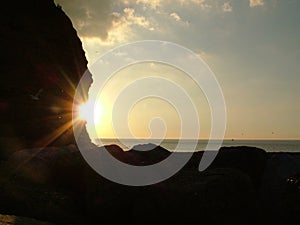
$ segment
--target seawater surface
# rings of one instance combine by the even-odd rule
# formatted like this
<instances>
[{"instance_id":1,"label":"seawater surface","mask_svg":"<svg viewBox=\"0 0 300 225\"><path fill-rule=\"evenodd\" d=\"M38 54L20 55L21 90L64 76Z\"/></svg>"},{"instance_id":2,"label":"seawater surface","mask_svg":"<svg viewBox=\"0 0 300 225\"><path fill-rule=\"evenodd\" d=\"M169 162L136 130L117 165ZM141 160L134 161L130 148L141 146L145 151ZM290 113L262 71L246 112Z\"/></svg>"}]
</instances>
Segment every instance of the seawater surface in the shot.
<instances>
[{"instance_id":1,"label":"seawater surface","mask_svg":"<svg viewBox=\"0 0 300 225\"><path fill-rule=\"evenodd\" d=\"M300 152L300 140L223 140L222 146L251 146L261 148L269 152ZM94 140L97 145L105 145L116 144L123 148L124 150L128 150L134 146L140 144L145 143L160 143L160 146L171 151L175 150L179 139L166 139L160 142L157 142L157 140L153 140L149 139L150 140L126 139L101 139L101 144L98 139ZM192 147L195 142L194 140L186 139L182 141L184 147L184 151L189 151L193 150ZM208 140L198 140L195 151L202 151L206 148ZM124 140L126 140L127 145L124 144Z\"/></svg>"}]
</instances>

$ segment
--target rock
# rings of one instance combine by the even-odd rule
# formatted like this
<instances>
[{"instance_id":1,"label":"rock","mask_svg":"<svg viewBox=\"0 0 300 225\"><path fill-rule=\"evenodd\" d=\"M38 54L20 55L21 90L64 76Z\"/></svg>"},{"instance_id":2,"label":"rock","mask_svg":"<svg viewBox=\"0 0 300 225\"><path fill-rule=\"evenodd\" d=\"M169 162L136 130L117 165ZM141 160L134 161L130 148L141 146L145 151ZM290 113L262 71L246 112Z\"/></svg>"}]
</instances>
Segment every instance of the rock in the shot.
<instances>
[{"instance_id":1,"label":"rock","mask_svg":"<svg viewBox=\"0 0 300 225\"><path fill-rule=\"evenodd\" d=\"M200 173L196 167L187 167L169 179L157 184L144 187L134 187L117 184L105 179L92 170L82 158L76 146L71 146L27 149L14 153L5 164L6 170L1 169L0 180L0 211L16 215L21 215L51 222L63 224L67 222L75 224L96 224L100 219L103 224L164 224L169 223L174 225L178 224L257 224L258 209L252 179L239 168L219 168L210 168ZM133 150L123 151L117 144L93 149L98 151L106 150L116 157L123 161L137 164L141 159L148 163L153 162L170 153L165 149L158 147L149 151L139 151ZM232 163L228 165L240 165Z\"/></svg>"},{"instance_id":2,"label":"rock","mask_svg":"<svg viewBox=\"0 0 300 225\"><path fill-rule=\"evenodd\" d=\"M12 176L23 183L27 183L33 185L40 185L50 187L57 189L67 189L73 192L83 192L85 183L85 170L87 165L80 153L75 145L71 145L63 147L52 147L28 149L21 150L13 154L6 163L6 166Z\"/></svg>"},{"instance_id":3,"label":"rock","mask_svg":"<svg viewBox=\"0 0 300 225\"><path fill-rule=\"evenodd\" d=\"M300 173L296 173L298 174L295 174L291 176L289 176L286 180L286 181L291 187L291 188L295 189L299 189L297 190L300 191Z\"/></svg>"},{"instance_id":4,"label":"rock","mask_svg":"<svg viewBox=\"0 0 300 225\"><path fill-rule=\"evenodd\" d=\"M274 153L269 155L270 156L267 162L265 172L264 170L263 179L261 190L264 194L263 193L264 197L270 196L272 198L275 196L279 197L281 195L285 192L288 184L287 181L288 178L296 174L300 171L300 159L292 154L286 153Z\"/></svg>"},{"instance_id":5,"label":"rock","mask_svg":"<svg viewBox=\"0 0 300 225\"><path fill-rule=\"evenodd\" d=\"M2 165L0 177L0 212L7 212L10 214L21 215L61 224L69 222L76 224L82 222L84 207L84 201L86 189L86 176L87 166L80 154L75 145L72 145L58 148L54 147L27 149L14 153L7 162Z\"/></svg>"},{"instance_id":6,"label":"rock","mask_svg":"<svg viewBox=\"0 0 300 225\"><path fill-rule=\"evenodd\" d=\"M74 143L73 131L71 125L72 107L74 92L82 75L87 69L87 63L81 42L70 20L62 10L54 4L53 0L27 0L16 3L12 1L6 1L2 3L3 11L0 16L0 24L2 49L0 53L1 65L0 71L3 81L0 86L0 108L1 116L0 121L2 128L0 132L0 136L17 139L24 142L15 145L25 147L54 145L61 146Z\"/></svg>"},{"instance_id":7,"label":"rock","mask_svg":"<svg viewBox=\"0 0 300 225\"><path fill-rule=\"evenodd\" d=\"M267 160L267 153L263 150L255 147L241 146L237 147L224 147L220 148L219 152L215 159L209 168L231 168L239 170L244 173L248 175L251 179L256 190L261 184L261 178L264 171Z\"/></svg>"},{"instance_id":8,"label":"rock","mask_svg":"<svg viewBox=\"0 0 300 225\"><path fill-rule=\"evenodd\" d=\"M157 146L153 144L145 144L141 145L137 145L135 146L131 149L125 152L123 149L116 145L110 145L104 146L99 148L99 151L107 150L110 154L120 161L131 165L141 166L150 165L157 163L163 160L169 156L170 152L160 146Z\"/></svg>"},{"instance_id":9,"label":"rock","mask_svg":"<svg viewBox=\"0 0 300 225\"><path fill-rule=\"evenodd\" d=\"M150 151L158 147L158 146L152 143L147 143L149 144L139 144L132 147L132 150L137 151L142 151L142 152L146 151Z\"/></svg>"},{"instance_id":10,"label":"rock","mask_svg":"<svg viewBox=\"0 0 300 225\"><path fill-rule=\"evenodd\" d=\"M51 223L45 222L36 220L34 219L23 217L16 216L10 215L1 215L0 213L0 225L10 225L14 224L19 225L54 225Z\"/></svg>"},{"instance_id":11,"label":"rock","mask_svg":"<svg viewBox=\"0 0 300 225\"><path fill-rule=\"evenodd\" d=\"M209 169L201 173L191 170L182 171L181 173L167 181L169 191L173 191L170 204L176 212L172 214L172 210L168 211L169 214L174 216L174 220L175 224L255 224L255 212L255 202L253 185L249 176L237 170L228 168L216 168L214 169Z\"/></svg>"},{"instance_id":12,"label":"rock","mask_svg":"<svg viewBox=\"0 0 300 225\"><path fill-rule=\"evenodd\" d=\"M26 145L23 143L26 143L26 139L25 141L24 138L16 137L0 137L0 161L6 161L15 151L26 148Z\"/></svg>"},{"instance_id":13,"label":"rock","mask_svg":"<svg viewBox=\"0 0 300 225\"><path fill-rule=\"evenodd\" d=\"M272 224L299 224L300 204L300 192L297 186L297 181L298 177L297 175L300 170L300 161L299 154L295 153L286 153L280 152L278 153L269 153L269 156L262 180L262 184L260 190L261 211L265 212L264 213L265 221Z\"/></svg>"},{"instance_id":14,"label":"rock","mask_svg":"<svg viewBox=\"0 0 300 225\"><path fill-rule=\"evenodd\" d=\"M168 157L171 153L171 152L164 148L160 146L155 145L155 144L150 143L148 144L142 144L134 146L129 152L132 155L137 159L134 165L144 165L142 166L148 165L152 165L160 162Z\"/></svg>"},{"instance_id":15,"label":"rock","mask_svg":"<svg viewBox=\"0 0 300 225\"><path fill-rule=\"evenodd\" d=\"M201 173L195 170L185 171L161 183L144 187L134 187L119 185L108 181L96 182L89 186L94 190L90 192L87 204L89 217L93 217L95 222L100 220L107 224L117 224L121 223L128 224L172 224L176 225L187 224L255 224L255 211L254 207L255 201L253 197L254 191L250 178L246 175L237 170L225 168L211 169Z\"/></svg>"}]
</instances>

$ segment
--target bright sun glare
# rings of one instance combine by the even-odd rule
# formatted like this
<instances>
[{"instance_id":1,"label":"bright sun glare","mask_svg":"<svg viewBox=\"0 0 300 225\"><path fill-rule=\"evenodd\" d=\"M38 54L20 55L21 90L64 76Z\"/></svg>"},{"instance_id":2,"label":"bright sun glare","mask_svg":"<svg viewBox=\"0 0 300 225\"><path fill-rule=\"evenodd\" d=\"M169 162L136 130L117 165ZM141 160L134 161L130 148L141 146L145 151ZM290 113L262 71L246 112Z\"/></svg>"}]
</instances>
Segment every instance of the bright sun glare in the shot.
<instances>
[{"instance_id":1,"label":"bright sun glare","mask_svg":"<svg viewBox=\"0 0 300 225\"><path fill-rule=\"evenodd\" d=\"M88 103L83 103L85 104L81 104L78 108L79 115L79 119L88 121L89 119L90 110L88 106Z\"/></svg>"},{"instance_id":2,"label":"bright sun glare","mask_svg":"<svg viewBox=\"0 0 300 225\"><path fill-rule=\"evenodd\" d=\"M78 107L79 117L80 120L85 120L89 123L92 123L94 118L93 117L93 112L94 110L94 114L97 115L95 123L96 122L98 122L100 117L102 116L102 108L100 104L96 104L96 107L88 101L88 102L82 104Z\"/></svg>"}]
</instances>

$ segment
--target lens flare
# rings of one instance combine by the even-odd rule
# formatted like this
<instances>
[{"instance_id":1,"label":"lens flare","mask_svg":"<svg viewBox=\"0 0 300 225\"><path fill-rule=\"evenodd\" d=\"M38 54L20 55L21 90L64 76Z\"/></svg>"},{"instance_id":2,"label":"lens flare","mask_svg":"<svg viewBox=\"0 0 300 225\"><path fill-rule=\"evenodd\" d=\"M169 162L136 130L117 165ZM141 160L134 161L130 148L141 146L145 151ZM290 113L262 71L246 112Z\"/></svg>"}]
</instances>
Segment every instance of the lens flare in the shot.
<instances>
[{"instance_id":1,"label":"lens flare","mask_svg":"<svg viewBox=\"0 0 300 225\"><path fill-rule=\"evenodd\" d=\"M90 107L89 106L88 102L86 103L82 103L84 104L79 105L78 110L79 115L79 119L82 120L90 121L92 118L91 119L92 111L90 110L94 110Z\"/></svg>"},{"instance_id":2,"label":"lens flare","mask_svg":"<svg viewBox=\"0 0 300 225\"><path fill-rule=\"evenodd\" d=\"M84 120L88 123L96 122L97 126L99 124L101 116L102 116L103 110L101 104L96 104L94 108L94 105L90 102L92 101L88 101L88 102L82 104L78 106L78 114L79 120ZM96 115L94 119L93 117L93 111L95 116ZM94 120L95 118L95 122Z\"/></svg>"}]
</instances>

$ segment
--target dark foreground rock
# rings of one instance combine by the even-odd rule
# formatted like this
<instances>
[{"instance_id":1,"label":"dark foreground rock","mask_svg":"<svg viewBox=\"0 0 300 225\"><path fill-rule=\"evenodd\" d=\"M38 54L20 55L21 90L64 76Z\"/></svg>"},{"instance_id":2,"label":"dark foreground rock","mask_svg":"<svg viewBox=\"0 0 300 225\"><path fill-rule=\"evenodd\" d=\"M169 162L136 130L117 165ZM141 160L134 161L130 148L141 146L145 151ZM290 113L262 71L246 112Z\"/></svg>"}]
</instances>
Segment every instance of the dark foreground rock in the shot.
<instances>
[{"instance_id":1,"label":"dark foreground rock","mask_svg":"<svg viewBox=\"0 0 300 225\"><path fill-rule=\"evenodd\" d=\"M265 218L268 218L268 222L274 224L282 224L283 222L286 224L299 224L300 202L300 190L297 184L297 180L299 180L300 166L300 153L268 153L268 159L265 170L262 177L262 184L260 188L261 202L262 209L265 215Z\"/></svg>"},{"instance_id":2,"label":"dark foreground rock","mask_svg":"<svg viewBox=\"0 0 300 225\"><path fill-rule=\"evenodd\" d=\"M223 147L219 150L218 154L213 162L209 168L231 168L236 169L246 174L252 179L253 185L257 188L260 186L262 175L265 169L266 163L268 158L267 154L264 150L255 147L243 146L237 147Z\"/></svg>"},{"instance_id":3,"label":"dark foreground rock","mask_svg":"<svg viewBox=\"0 0 300 225\"><path fill-rule=\"evenodd\" d=\"M128 151L124 152L123 149L116 145L112 145L104 147L99 148L100 151L106 149L109 153L122 162L132 165L141 166L151 165L159 162L167 158L171 153L167 150L159 146L152 144L140 144L142 145L138 145L131 147L133 148Z\"/></svg>"},{"instance_id":4,"label":"dark foreground rock","mask_svg":"<svg viewBox=\"0 0 300 225\"><path fill-rule=\"evenodd\" d=\"M4 213L26 216L59 224L93 224L101 220L103 224L164 224L170 221L174 224L198 224L194 221L201 221L207 224L218 224L224 220L229 221L233 224L245 224L242 218L254 218L248 214L255 203L253 196L253 186L250 177L238 170L226 168L211 169L201 173L194 169L187 169L182 171L175 176L161 183L144 187L132 187L116 184L101 177L88 167L74 144L61 148L50 147L22 150L12 155L9 160L2 165L0 184L0 211ZM165 157L168 151L160 147L156 147L157 152L153 149L147 152L134 150L125 152L117 146L105 146L109 152L119 159L131 161L131 164L138 164L139 159L148 164ZM103 151L105 148L95 148L95 151Z\"/></svg>"},{"instance_id":5,"label":"dark foreground rock","mask_svg":"<svg viewBox=\"0 0 300 225\"><path fill-rule=\"evenodd\" d=\"M24 217L20 217L11 215L1 215L0 213L0 225L54 225L54 224L46 222L36 220Z\"/></svg>"},{"instance_id":6,"label":"dark foreground rock","mask_svg":"<svg viewBox=\"0 0 300 225\"><path fill-rule=\"evenodd\" d=\"M186 171L179 176L170 180L153 186L136 188L132 187L119 186L115 184L99 184L98 189L89 199L89 212L91 216L96 217L96 221L106 221L106 224L117 224L121 223L128 224L216 224L224 223L237 224L253 224L253 211L249 210L254 206L253 191L250 179L245 175L237 171L226 169L216 169L204 173L200 175L193 171ZM103 191L111 193L104 196ZM245 223L245 218L249 219Z\"/></svg>"},{"instance_id":7,"label":"dark foreground rock","mask_svg":"<svg viewBox=\"0 0 300 225\"><path fill-rule=\"evenodd\" d=\"M20 151L11 156L9 160L2 164L0 180L0 212L4 214L23 216L51 222L57 224L100 224L130 224L244 224L282 224L287 221L292 225L299 212L299 190L286 188L280 195L269 195L277 189L275 183L266 182L265 176L272 177L272 173L268 171L276 168L269 165L277 165L277 169L290 166L274 162L275 155L285 161L280 154L267 155L266 166L259 187L253 180L251 171L256 171L260 164L247 164L248 170L243 171L244 165L238 163L238 157L233 157L234 161L230 163L229 156L233 154L231 149L227 154L225 148L213 166L200 174L197 168L199 163L186 167L174 176L163 182L153 185L142 187L133 187L116 184L105 179L97 174L86 164L76 146L72 145L58 148L54 147L30 149ZM142 160L139 165L145 165L165 157L168 151L160 147L148 151L131 150L126 152L116 145L106 146L108 151L118 159L135 164ZM241 161L254 160L253 154L260 156L261 149L258 153L244 151ZM233 148L240 155L245 147ZM97 151L104 151L104 147L93 149ZM198 158L200 153L194 155L192 161ZM299 159L295 160L297 166ZM293 172L298 169L294 168Z\"/></svg>"},{"instance_id":8,"label":"dark foreground rock","mask_svg":"<svg viewBox=\"0 0 300 225\"><path fill-rule=\"evenodd\" d=\"M3 213L29 217L41 220L54 222L60 224L68 224L72 221L79 221L83 222L81 208L83 202L82 197L85 193L84 174L84 165L80 155L75 146L68 146L63 148L57 148L53 147L32 149L23 150L15 153L8 161L2 164L0 180L0 211Z\"/></svg>"}]
</instances>

